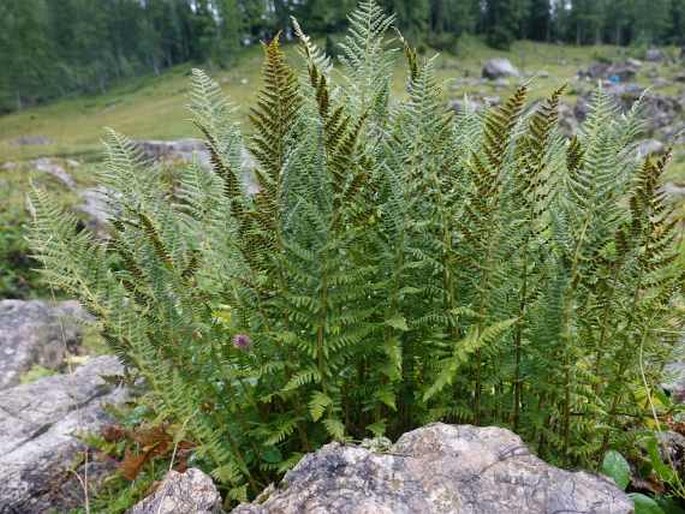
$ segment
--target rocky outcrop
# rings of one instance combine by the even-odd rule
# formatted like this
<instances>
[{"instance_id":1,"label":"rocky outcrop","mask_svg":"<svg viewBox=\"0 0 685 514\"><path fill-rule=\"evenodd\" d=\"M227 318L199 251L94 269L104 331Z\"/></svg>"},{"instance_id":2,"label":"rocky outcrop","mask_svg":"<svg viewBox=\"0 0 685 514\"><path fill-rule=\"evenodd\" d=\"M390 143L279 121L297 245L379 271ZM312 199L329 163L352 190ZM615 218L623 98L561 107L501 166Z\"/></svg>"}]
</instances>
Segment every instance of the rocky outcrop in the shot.
<instances>
[{"instance_id":1,"label":"rocky outcrop","mask_svg":"<svg viewBox=\"0 0 685 514\"><path fill-rule=\"evenodd\" d=\"M449 513L462 514L585 512L596 514L628 514L633 512L633 502L608 479L585 472L571 472L552 467L530 453L519 437L502 428L434 424L405 434L387 452L375 453L363 448L332 443L315 453L305 456L296 467L286 475L280 487L262 503L243 505L234 510L234 514L292 514L306 512L318 513L355 514Z\"/></svg>"},{"instance_id":2,"label":"rocky outcrop","mask_svg":"<svg viewBox=\"0 0 685 514\"><path fill-rule=\"evenodd\" d=\"M48 369L57 370L62 367L67 353L79 355L82 335L82 330L77 320L87 319L87 315L76 301L53 303L42 301L1 300L0 305L0 390L19 383L21 375L36 364Z\"/></svg>"},{"instance_id":3,"label":"rocky outcrop","mask_svg":"<svg viewBox=\"0 0 685 514\"><path fill-rule=\"evenodd\" d=\"M135 142L136 146L140 149L144 156L153 161L172 161L191 162L196 156L202 165L209 165L209 154L203 142L197 139L183 139L174 141L152 140L141 140Z\"/></svg>"},{"instance_id":4,"label":"rocky outcrop","mask_svg":"<svg viewBox=\"0 0 685 514\"><path fill-rule=\"evenodd\" d=\"M96 430L109 420L103 409L105 403L119 403L125 399L126 392L107 384L100 376L121 373L121 366L115 357L105 356L92 359L69 374L44 378L31 384L18 386L0 391L0 498L0 512L40 514L50 512L67 512L71 509L83 505L84 492L77 475L86 476L86 464L89 485L93 485L105 466L97 462L82 463L86 454L86 448L74 435Z\"/></svg>"},{"instance_id":5,"label":"rocky outcrop","mask_svg":"<svg viewBox=\"0 0 685 514\"><path fill-rule=\"evenodd\" d=\"M126 514L221 514L221 498L211 478L198 469L191 468L182 473L171 470L164 480L153 494L129 510Z\"/></svg>"},{"instance_id":6,"label":"rocky outcrop","mask_svg":"<svg viewBox=\"0 0 685 514\"><path fill-rule=\"evenodd\" d=\"M495 58L487 61L482 68L482 77L492 80L508 77L517 77L521 75L508 59L502 58Z\"/></svg>"}]
</instances>

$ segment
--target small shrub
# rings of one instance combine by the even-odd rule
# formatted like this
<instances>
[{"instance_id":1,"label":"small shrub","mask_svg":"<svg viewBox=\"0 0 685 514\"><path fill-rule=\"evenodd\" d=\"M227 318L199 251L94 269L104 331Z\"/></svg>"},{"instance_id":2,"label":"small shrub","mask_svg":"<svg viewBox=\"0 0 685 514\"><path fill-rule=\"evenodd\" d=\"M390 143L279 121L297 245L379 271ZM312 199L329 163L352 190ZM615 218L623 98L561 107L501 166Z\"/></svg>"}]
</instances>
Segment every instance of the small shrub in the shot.
<instances>
[{"instance_id":1,"label":"small shrub","mask_svg":"<svg viewBox=\"0 0 685 514\"><path fill-rule=\"evenodd\" d=\"M384 435L391 437L431 421L503 425L516 429L541 456L563 465L597 465L609 448L620 450L632 442L631 432L648 414L642 379L657 384L681 325L672 307L684 281L677 259L678 224L657 185L669 158L635 163L633 141L641 126L638 107L623 118L607 96L598 91L583 133L569 142L556 131L559 90L534 110L525 110L525 86L496 109L456 117L447 109L430 60L424 62L406 45L408 96L391 102L389 96L396 47L385 36L393 22L370 0L365 0L350 17L351 31L342 46L343 82L335 85L328 58L298 29L303 59L297 73L286 61L277 39L265 45L264 84L251 115L253 131L245 138L231 118L232 108L217 84L200 71L193 72L190 110L211 154L212 172L192 164L182 171L174 187L165 187L158 168L148 166L128 139L110 130L106 135L107 164L99 179L119 205L109 242L98 242L85 232L75 233L70 215L59 210L44 191L34 190L35 224L31 240L52 284L78 297L99 320L106 339L128 366L145 377L159 417L186 427L200 462L227 486L229 498L242 499L257 492L306 453L329 441ZM255 160L256 193L248 193L243 166L244 147Z\"/></svg>"}]
</instances>

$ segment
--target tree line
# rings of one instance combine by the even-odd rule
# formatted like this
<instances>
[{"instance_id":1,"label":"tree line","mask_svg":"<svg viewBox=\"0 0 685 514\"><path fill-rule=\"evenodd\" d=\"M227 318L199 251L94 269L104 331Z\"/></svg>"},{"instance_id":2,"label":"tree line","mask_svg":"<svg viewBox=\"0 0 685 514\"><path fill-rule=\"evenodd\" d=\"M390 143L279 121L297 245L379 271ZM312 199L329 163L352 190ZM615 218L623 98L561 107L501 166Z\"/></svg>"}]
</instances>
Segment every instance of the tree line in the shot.
<instances>
[{"instance_id":1,"label":"tree line","mask_svg":"<svg viewBox=\"0 0 685 514\"><path fill-rule=\"evenodd\" d=\"M310 33L319 35L340 32L346 25L346 16L357 0L2 0L0 7L0 113L75 93L104 91L113 81L146 73L159 73L162 69L184 62L211 62L219 66L230 66L242 47L270 37L281 28L289 26L289 16L297 16ZM379 0L386 10L397 13L397 25L413 40L443 50L454 50L462 33L482 34L491 46L506 49L516 39L591 44L603 42L617 44L685 44L685 0Z\"/></svg>"}]
</instances>

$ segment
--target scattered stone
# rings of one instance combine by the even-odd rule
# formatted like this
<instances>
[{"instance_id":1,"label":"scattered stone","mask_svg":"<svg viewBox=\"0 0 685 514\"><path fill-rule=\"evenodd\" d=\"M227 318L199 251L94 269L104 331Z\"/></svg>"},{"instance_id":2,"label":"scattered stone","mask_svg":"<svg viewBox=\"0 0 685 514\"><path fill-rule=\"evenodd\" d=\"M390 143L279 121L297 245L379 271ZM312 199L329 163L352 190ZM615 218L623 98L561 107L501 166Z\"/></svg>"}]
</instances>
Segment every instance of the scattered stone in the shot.
<instances>
[{"instance_id":1,"label":"scattered stone","mask_svg":"<svg viewBox=\"0 0 685 514\"><path fill-rule=\"evenodd\" d=\"M0 512L41 514L55 512L67 512L84 504L84 491L72 469L83 475L86 471L85 466L77 466L87 456L87 449L75 435L97 430L110 420L103 410L105 403L119 404L127 398L125 390L108 385L100 376L121 373L122 367L115 356L103 356L91 360L70 374L47 377L36 382L0 391L0 448L4 450L0 454ZM90 486L102 479L107 466L91 461L86 467Z\"/></svg>"},{"instance_id":2,"label":"scattered stone","mask_svg":"<svg viewBox=\"0 0 685 514\"><path fill-rule=\"evenodd\" d=\"M665 145L661 142L655 139L648 139L639 143L637 147L637 158L642 159L650 155L663 153L665 149Z\"/></svg>"},{"instance_id":3,"label":"scattered stone","mask_svg":"<svg viewBox=\"0 0 685 514\"><path fill-rule=\"evenodd\" d=\"M53 303L42 301L1 300L0 308L0 390L18 384L23 373L27 371L35 364L51 370L63 368L67 354L81 354L82 329L78 322L87 319L87 315L76 301Z\"/></svg>"},{"instance_id":4,"label":"scattered stone","mask_svg":"<svg viewBox=\"0 0 685 514\"><path fill-rule=\"evenodd\" d=\"M586 69L578 72L579 77L592 80L607 79L613 82L626 82L634 79L640 67L628 62L624 63L611 64L600 62L593 63Z\"/></svg>"},{"instance_id":5,"label":"scattered stone","mask_svg":"<svg viewBox=\"0 0 685 514\"><path fill-rule=\"evenodd\" d=\"M74 159L68 159L67 158L66 163L69 167L78 167L82 164L80 162Z\"/></svg>"},{"instance_id":6,"label":"scattered stone","mask_svg":"<svg viewBox=\"0 0 685 514\"><path fill-rule=\"evenodd\" d=\"M676 470L679 477L685 476L685 436L679 433L672 431L657 431L656 435L660 444L659 445L662 460Z\"/></svg>"},{"instance_id":7,"label":"scattered stone","mask_svg":"<svg viewBox=\"0 0 685 514\"><path fill-rule=\"evenodd\" d=\"M645 60L649 62L660 62L664 60L665 56L662 50L658 48L651 48L646 51L645 56Z\"/></svg>"},{"instance_id":8,"label":"scattered stone","mask_svg":"<svg viewBox=\"0 0 685 514\"><path fill-rule=\"evenodd\" d=\"M11 162L5 162L0 169L4 170L5 171L9 171L17 169L19 165L17 163L13 162L9 161Z\"/></svg>"},{"instance_id":9,"label":"scattered stone","mask_svg":"<svg viewBox=\"0 0 685 514\"><path fill-rule=\"evenodd\" d=\"M41 158L31 162L35 170L46 173L54 177L68 188L72 190L76 188L76 184L73 178L67 173L63 167L54 160L50 158Z\"/></svg>"},{"instance_id":10,"label":"scattered stone","mask_svg":"<svg viewBox=\"0 0 685 514\"><path fill-rule=\"evenodd\" d=\"M586 120L589 114L590 110L590 103L588 98L580 96L576 102L573 108L573 113L577 120L577 121L582 122Z\"/></svg>"},{"instance_id":11,"label":"scattered stone","mask_svg":"<svg viewBox=\"0 0 685 514\"><path fill-rule=\"evenodd\" d=\"M622 82L626 82L634 79L638 72L639 68L626 63L627 64L621 65L619 64L610 66L607 70L607 78L611 80L616 77Z\"/></svg>"},{"instance_id":12,"label":"scattered stone","mask_svg":"<svg viewBox=\"0 0 685 514\"><path fill-rule=\"evenodd\" d=\"M519 77L520 75L519 71L514 67L508 59L502 58L495 58L487 61L483 67L482 72L482 77L491 80L506 77Z\"/></svg>"},{"instance_id":13,"label":"scattered stone","mask_svg":"<svg viewBox=\"0 0 685 514\"><path fill-rule=\"evenodd\" d=\"M571 137L577 133L580 125L579 121L574 113L574 109L569 105L565 103L560 103L558 110L559 120L559 127L562 133L567 137Z\"/></svg>"},{"instance_id":14,"label":"scattered stone","mask_svg":"<svg viewBox=\"0 0 685 514\"><path fill-rule=\"evenodd\" d=\"M629 58L626 60L626 64L630 66L635 68L639 68L643 65L642 61L639 60L634 58Z\"/></svg>"},{"instance_id":15,"label":"scattered stone","mask_svg":"<svg viewBox=\"0 0 685 514\"><path fill-rule=\"evenodd\" d=\"M76 211L80 212L86 216L86 228L90 229L98 238L105 239L108 237L109 225L109 219L116 211L117 207L111 203L112 192L104 186L96 186L98 187L84 189L80 192L81 204L76 207Z\"/></svg>"},{"instance_id":16,"label":"scattered stone","mask_svg":"<svg viewBox=\"0 0 685 514\"><path fill-rule=\"evenodd\" d=\"M674 362L667 367L667 372L670 368L671 373L676 372L681 378L682 384L678 385L676 380L670 380L664 385L662 387L667 390L675 393L682 397L680 401L685 400L685 363L682 363L682 370L679 370ZM674 198L681 199L685 198L685 185L679 184L672 182L667 182L660 188L669 196Z\"/></svg>"},{"instance_id":17,"label":"scattered stone","mask_svg":"<svg viewBox=\"0 0 685 514\"><path fill-rule=\"evenodd\" d=\"M635 511L630 499L608 479L585 472L571 472L552 467L530 453L519 437L507 430L494 427L455 426L437 423L404 434L388 453L375 453L363 448L332 443L315 453L305 456L294 469L287 473L280 487L262 503L238 506L233 514L292 514L306 512L334 512L340 514L366 513L383 514L418 512L428 514L446 513L461 514L587 512L598 514L629 514Z\"/></svg>"},{"instance_id":18,"label":"scattered stone","mask_svg":"<svg viewBox=\"0 0 685 514\"><path fill-rule=\"evenodd\" d=\"M665 376L661 385L662 389L668 393L675 403L685 403L685 362L682 355L675 355L673 361L666 365L664 371ZM663 190L672 197L685 197L685 186L668 182L663 186Z\"/></svg>"},{"instance_id":19,"label":"scattered stone","mask_svg":"<svg viewBox=\"0 0 685 514\"><path fill-rule=\"evenodd\" d=\"M35 135L33 136L22 136L13 140L12 144L16 146L41 146L48 145L54 142L46 136Z\"/></svg>"},{"instance_id":20,"label":"scattered stone","mask_svg":"<svg viewBox=\"0 0 685 514\"><path fill-rule=\"evenodd\" d=\"M136 141L135 143L142 152L144 156L154 161L169 162L179 161L184 162L190 162L196 157L202 165L209 166L210 158L204 143L200 140L196 139L183 139L174 141L146 140Z\"/></svg>"},{"instance_id":21,"label":"scattered stone","mask_svg":"<svg viewBox=\"0 0 685 514\"><path fill-rule=\"evenodd\" d=\"M590 65L587 69L578 71L578 76L589 79L593 79L606 78L607 74L610 64L606 63L596 62Z\"/></svg>"},{"instance_id":22,"label":"scattered stone","mask_svg":"<svg viewBox=\"0 0 685 514\"><path fill-rule=\"evenodd\" d=\"M671 83L670 81L662 77L654 77L656 78L652 79L652 84L654 88L661 88L669 86Z\"/></svg>"},{"instance_id":23,"label":"scattered stone","mask_svg":"<svg viewBox=\"0 0 685 514\"><path fill-rule=\"evenodd\" d=\"M218 514L222 512L221 505L221 498L211 478L196 468L190 468L183 473L171 470L154 493L127 511L127 514L178 514L182 513L195 514Z\"/></svg>"},{"instance_id":24,"label":"scattered stone","mask_svg":"<svg viewBox=\"0 0 685 514\"><path fill-rule=\"evenodd\" d=\"M510 83L508 79L504 78L497 78L493 83L496 89L501 89L506 88L510 86Z\"/></svg>"}]
</instances>

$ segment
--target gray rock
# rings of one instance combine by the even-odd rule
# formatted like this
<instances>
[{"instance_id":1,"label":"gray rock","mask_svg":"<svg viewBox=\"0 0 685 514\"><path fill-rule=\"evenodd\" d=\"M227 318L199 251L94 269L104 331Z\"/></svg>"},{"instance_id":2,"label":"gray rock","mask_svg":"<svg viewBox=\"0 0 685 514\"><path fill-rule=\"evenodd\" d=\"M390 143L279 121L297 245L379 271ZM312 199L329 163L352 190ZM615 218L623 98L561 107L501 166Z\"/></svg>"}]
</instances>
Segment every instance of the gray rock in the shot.
<instances>
[{"instance_id":1,"label":"gray rock","mask_svg":"<svg viewBox=\"0 0 685 514\"><path fill-rule=\"evenodd\" d=\"M79 321L87 318L87 314L76 301L53 303L42 301L1 300L0 305L0 390L18 384L22 373L26 372L35 364L51 369L56 370L63 366L64 360L68 353L79 354L82 334L82 330Z\"/></svg>"},{"instance_id":2,"label":"gray rock","mask_svg":"<svg viewBox=\"0 0 685 514\"><path fill-rule=\"evenodd\" d=\"M681 403L685 402L685 360L682 359L682 355L675 355L674 360L666 365L664 371L664 377L661 386L671 397L675 403ZM663 186L663 190L670 196L677 198L681 198L685 197L685 186L679 186L672 183L667 183ZM677 346L676 351L681 353L682 349Z\"/></svg>"},{"instance_id":3,"label":"gray rock","mask_svg":"<svg viewBox=\"0 0 685 514\"><path fill-rule=\"evenodd\" d=\"M643 65L642 61L639 60L634 58L630 58L626 59L626 64L633 67L638 68L639 68Z\"/></svg>"},{"instance_id":4,"label":"gray rock","mask_svg":"<svg viewBox=\"0 0 685 514\"><path fill-rule=\"evenodd\" d=\"M673 378L669 378L666 383L664 388L669 391L676 389L676 387L682 392L681 395L685 397L685 363L676 363L668 364L666 371L670 374L674 373L681 378L678 380ZM662 186L662 190L668 195L679 200L685 198L685 185L679 184L672 182L667 182ZM677 387L677 382L682 381L682 385ZM681 369L676 365L680 365Z\"/></svg>"},{"instance_id":5,"label":"gray rock","mask_svg":"<svg viewBox=\"0 0 685 514\"><path fill-rule=\"evenodd\" d=\"M12 144L16 146L42 146L51 144L54 142L46 136L34 135L32 136L22 136L14 140Z\"/></svg>"},{"instance_id":6,"label":"gray rock","mask_svg":"<svg viewBox=\"0 0 685 514\"><path fill-rule=\"evenodd\" d=\"M668 86L672 84L671 83L670 81L662 77L658 77L653 78L652 81L652 86L655 88L663 88Z\"/></svg>"},{"instance_id":7,"label":"gray rock","mask_svg":"<svg viewBox=\"0 0 685 514\"><path fill-rule=\"evenodd\" d=\"M578 73L579 76L583 78L592 79L606 78L607 74L610 64L606 63L596 62L590 65L587 69L581 70Z\"/></svg>"},{"instance_id":8,"label":"gray rock","mask_svg":"<svg viewBox=\"0 0 685 514\"><path fill-rule=\"evenodd\" d=\"M637 74L639 67L634 66L627 63L623 64L619 64L611 65L606 71L606 77L609 78L614 77L618 77L621 82L626 82L634 79Z\"/></svg>"},{"instance_id":9,"label":"gray rock","mask_svg":"<svg viewBox=\"0 0 685 514\"><path fill-rule=\"evenodd\" d=\"M195 157L204 165L209 166L209 155L203 142L197 139L184 139L173 141L149 140L142 140L134 142L142 152L144 156L154 161L172 161L191 162Z\"/></svg>"},{"instance_id":10,"label":"gray rock","mask_svg":"<svg viewBox=\"0 0 685 514\"><path fill-rule=\"evenodd\" d=\"M608 479L585 472L571 472L552 467L530 453L517 435L501 428L433 424L403 435L388 453L375 453L363 448L332 443L313 454L305 456L296 467L286 475L280 487L261 504L242 505L234 510L234 514L277 514L311 513L364 514L443 513L464 514L584 512L596 514L628 514L633 512L632 501Z\"/></svg>"},{"instance_id":11,"label":"gray rock","mask_svg":"<svg viewBox=\"0 0 685 514\"><path fill-rule=\"evenodd\" d=\"M119 404L126 398L126 391L109 385L99 376L121 373L122 367L115 357L105 356L92 359L71 374L48 377L30 384L13 387L0 392L0 471L0 512L40 514L50 512L65 512L84 504L84 491L77 477L70 470L87 455L87 449L75 435L96 430L109 420L102 407L107 403ZM92 461L87 468L90 486L102 467ZM76 473L86 471L83 465Z\"/></svg>"},{"instance_id":12,"label":"gray rock","mask_svg":"<svg viewBox=\"0 0 685 514\"><path fill-rule=\"evenodd\" d=\"M648 139L643 141L638 144L636 153L638 159L642 159L652 154L658 154L663 153L665 149L665 145L659 141L655 139Z\"/></svg>"},{"instance_id":13,"label":"gray rock","mask_svg":"<svg viewBox=\"0 0 685 514\"><path fill-rule=\"evenodd\" d=\"M506 77L519 77L520 75L519 71L514 67L508 59L502 58L495 58L487 61L483 67L482 72L482 76L487 79L493 80Z\"/></svg>"},{"instance_id":14,"label":"gray rock","mask_svg":"<svg viewBox=\"0 0 685 514\"><path fill-rule=\"evenodd\" d=\"M562 133L567 137L571 137L577 133L580 125L575 113L573 107L565 103L561 103L558 108L559 120L559 127Z\"/></svg>"},{"instance_id":15,"label":"gray rock","mask_svg":"<svg viewBox=\"0 0 685 514\"><path fill-rule=\"evenodd\" d=\"M198 139L181 139L183 140L171 141L147 140L136 141L136 145L142 151L143 155L152 161L159 162L181 162L185 163L192 162L195 158L199 164L206 168L210 168L211 166L209 153L206 148L204 142ZM259 189L254 178L253 171L255 167L255 163L253 158L247 150L243 148L241 153L242 157L242 166L243 178L246 194L251 195L256 194Z\"/></svg>"},{"instance_id":16,"label":"gray rock","mask_svg":"<svg viewBox=\"0 0 685 514\"><path fill-rule=\"evenodd\" d=\"M665 431L661 432L657 431L656 436L658 440L661 457L664 463L676 470L677 474L681 477L685 476L685 436L673 431Z\"/></svg>"},{"instance_id":17,"label":"gray rock","mask_svg":"<svg viewBox=\"0 0 685 514\"><path fill-rule=\"evenodd\" d=\"M636 75L640 68L634 61L630 60L623 63L617 63L611 64L600 62L592 63L587 69L579 71L578 75L583 78L592 80L607 79L616 76L620 82L626 82L633 79Z\"/></svg>"},{"instance_id":18,"label":"gray rock","mask_svg":"<svg viewBox=\"0 0 685 514\"><path fill-rule=\"evenodd\" d=\"M217 514L221 512L221 498L211 478L198 469L191 468L182 473L171 470L154 494L145 499L129 510L126 514Z\"/></svg>"},{"instance_id":19,"label":"gray rock","mask_svg":"<svg viewBox=\"0 0 685 514\"><path fill-rule=\"evenodd\" d=\"M76 188L76 184L74 180L58 162L50 158L41 158L31 162L35 170L46 173L56 178L60 182L68 188L72 190Z\"/></svg>"},{"instance_id":20,"label":"gray rock","mask_svg":"<svg viewBox=\"0 0 685 514\"><path fill-rule=\"evenodd\" d=\"M110 217L115 214L118 208L114 203L112 191L102 186L98 186L81 190L79 194L82 202L76 207L76 211L82 213L86 218L86 227L92 231L96 236L102 239L106 239L108 234Z\"/></svg>"},{"instance_id":21,"label":"gray rock","mask_svg":"<svg viewBox=\"0 0 685 514\"><path fill-rule=\"evenodd\" d=\"M651 48L646 51L645 56L645 60L649 62L660 62L664 60L665 56L662 50L658 48Z\"/></svg>"}]
</instances>

